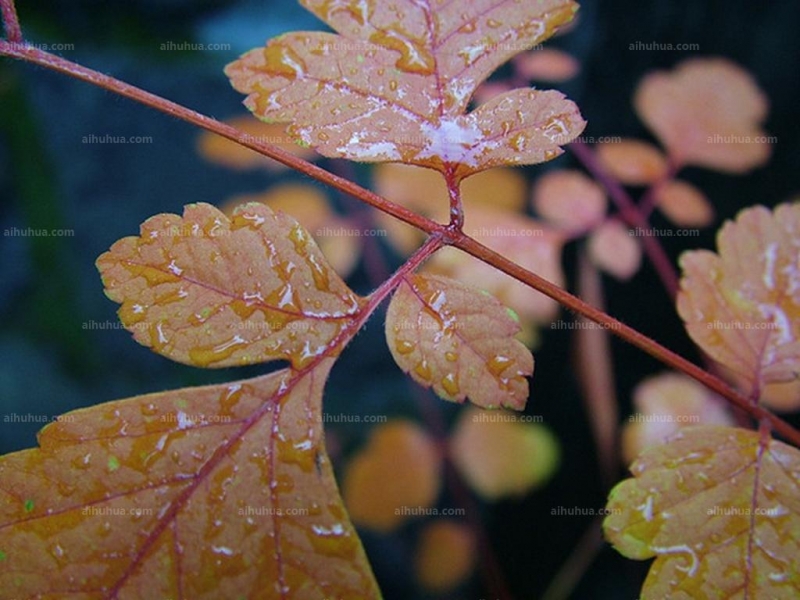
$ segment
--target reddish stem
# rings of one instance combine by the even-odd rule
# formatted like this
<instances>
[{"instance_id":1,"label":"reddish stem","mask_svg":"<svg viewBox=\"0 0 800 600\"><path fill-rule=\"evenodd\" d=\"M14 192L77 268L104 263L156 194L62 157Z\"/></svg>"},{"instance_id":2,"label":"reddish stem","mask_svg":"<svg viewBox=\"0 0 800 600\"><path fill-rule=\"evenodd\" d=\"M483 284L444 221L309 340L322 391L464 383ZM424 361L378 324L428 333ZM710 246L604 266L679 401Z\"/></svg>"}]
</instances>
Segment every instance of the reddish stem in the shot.
<instances>
[{"instance_id":1,"label":"reddish stem","mask_svg":"<svg viewBox=\"0 0 800 600\"><path fill-rule=\"evenodd\" d=\"M445 171L444 176L448 192L450 208L449 219L449 228L459 231L463 230L464 220L464 214L462 200L460 190L460 179L455 176L455 166L449 165Z\"/></svg>"},{"instance_id":2,"label":"reddish stem","mask_svg":"<svg viewBox=\"0 0 800 600\"><path fill-rule=\"evenodd\" d=\"M457 230L437 223L385 199L362 187L292 155L272 145L256 141L250 136L228 125L116 79L105 75L36 48L0 41L0 54L23 60L58 71L124 96L215 133L280 162L334 188L351 195L380 210L433 235L436 244L451 244L556 300L571 310L608 327L616 335L672 367L694 378L747 412L757 420L769 418L775 430L800 447L800 431L761 407L755 405L720 379L703 370L644 335L591 306L564 290L514 263ZM594 155L579 143L578 153L590 156L590 163L595 164ZM665 263L676 285L677 277L670 262ZM393 288L380 287L373 295L385 291L384 298ZM631 204L630 199L620 187L624 198L623 203ZM650 241L660 248L653 238L645 238L645 242Z\"/></svg>"},{"instance_id":3,"label":"reddish stem","mask_svg":"<svg viewBox=\"0 0 800 600\"><path fill-rule=\"evenodd\" d=\"M15 5L13 0L0 0L0 12L2 16L6 39L10 42L15 43L23 43L23 37Z\"/></svg>"},{"instance_id":4,"label":"reddish stem","mask_svg":"<svg viewBox=\"0 0 800 600\"><path fill-rule=\"evenodd\" d=\"M605 188L616 205L623 220L631 226L646 231L651 229L649 221L640 211L638 207L618 181L607 173L600 163L592 149L582 141L578 140L571 143L569 148L585 167ZM676 270L662 246L655 237L645 234L640 237L642 246L672 300L676 298L678 287L678 278Z\"/></svg>"}]
</instances>

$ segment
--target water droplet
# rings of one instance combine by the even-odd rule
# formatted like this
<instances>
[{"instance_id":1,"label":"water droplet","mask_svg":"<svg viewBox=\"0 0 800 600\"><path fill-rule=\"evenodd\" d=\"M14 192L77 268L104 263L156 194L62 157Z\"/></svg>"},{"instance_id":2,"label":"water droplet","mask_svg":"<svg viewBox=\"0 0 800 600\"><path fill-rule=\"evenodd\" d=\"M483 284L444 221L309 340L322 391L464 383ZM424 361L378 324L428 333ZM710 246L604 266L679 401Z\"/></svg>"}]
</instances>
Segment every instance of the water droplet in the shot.
<instances>
[{"instance_id":1,"label":"water droplet","mask_svg":"<svg viewBox=\"0 0 800 600\"><path fill-rule=\"evenodd\" d=\"M369 41L396 51L401 55L395 65L398 70L424 75L430 75L434 73L435 60L431 53L418 41L394 29L378 30L370 36Z\"/></svg>"},{"instance_id":2,"label":"water droplet","mask_svg":"<svg viewBox=\"0 0 800 600\"><path fill-rule=\"evenodd\" d=\"M459 357L458 353L452 351L449 351L445 352L445 357L447 361L451 362L455 362L457 361Z\"/></svg>"},{"instance_id":3,"label":"water droplet","mask_svg":"<svg viewBox=\"0 0 800 600\"><path fill-rule=\"evenodd\" d=\"M414 368L414 372L421 378L425 380L431 380L431 372L430 367L426 359L421 360Z\"/></svg>"},{"instance_id":4,"label":"water droplet","mask_svg":"<svg viewBox=\"0 0 800 600\"><path fill-rule=\"evenodd\" d=\"M487 366L489 370L493 375L498 376L507 368L514 362L511 358L501 355L496 355L488 361Z\"/></svg>"},{"instance_id":5,"label":"water droplet","mask_svg":"<svg viewBox=\"0 0 800 600\"><path fill-rule=\"evenodd\" d=\"M449 395L454 397L459 395L460 389L457 379L457 376L453 373L449 373L441 380L441 384L444 389Z\"/></svg>"},{"instance_id":6,"label":"water droplet","mask_svg":"<svg viewBox=\"0 0 800 600\"><path fill-rule=\"evenodd\" d=\"M402 355L410 354L416 348L416 344L412 342L404 340L396 340L395 348L398 353Z\"/></svg>"}]
</instances>

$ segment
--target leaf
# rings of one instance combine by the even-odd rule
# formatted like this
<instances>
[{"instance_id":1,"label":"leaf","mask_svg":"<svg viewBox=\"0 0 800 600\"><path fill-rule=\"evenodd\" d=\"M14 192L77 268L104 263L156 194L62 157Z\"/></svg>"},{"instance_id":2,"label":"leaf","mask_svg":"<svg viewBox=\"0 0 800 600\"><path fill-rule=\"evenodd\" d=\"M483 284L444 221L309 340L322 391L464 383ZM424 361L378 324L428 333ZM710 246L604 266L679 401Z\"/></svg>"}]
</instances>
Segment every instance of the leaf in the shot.
<instances>
[{"instance_id":1,"label":"leaf","mask_svg":"<svg viewBox=\"0 0 800 600\"><path fill-rule=\"evenodd\" d=\"M360 543L341 502L324 445L320 396L333 360L323 357L302 373L287 369L237 383L178 390L116 401L76 411L41 430L38 448L0 457L0 529L0 588L5 598L259 598L303 599L312 597L373 598L381 597Z\"/></svg>"},{"instance_id":2,"label":"leaf","mask_svg":"<svg viewBox=\"0 0 800 600\"><path fill-rule=\"evenodd\" d=\"M798 378L800 371L800 239L800 203L779 205L773 212L760 205L740 212L735 222L725 222L717 237L718 254L704 250L685 252L680 259L682 276L677 308L690 336L710 356L742 377L749 392L758 392L766 383L785 382Z\"/></svg>"},{"instance_id":3,"label":"leaf","mask_svg":"<svg viewBox=\"0 0 800 600\"><path fill-rule=\"evenodd\" d=\"M229 217L233 217L235 208L240 205L258 202L267 205L274 212L283 212L289 214L301 224L304 229L311 232L321 251L334 270L342 277L347 277L353 270L358 262L361 250L359 242L360 229L350 220L335 213L326 196L318 187L300 183L279 184L260 194L251 194L231 197L220 209Z\"/></svg>"},{"instance_id":4,"label":"leaf","mask_svg":"<svg viewBox=\"0 0 800 600\"><path fill-rule=\"evenodd\" d=\"M610 494L604 528L606 538L625 556L639 560L656 557L641 592L642 599L747 598L791 599L800 596L800 498L796 492L800 483L800 454L797 449L769 438L761 439L757 432L721 427L694 427L683 429L667 444L649 449L630 467L635 477L617 485Z\"/></svg>"},{"instance_id":5,"label":"leaf","mask_svg":"<svg viewBox=\"0 0 800 600\"><path fill-rule=\"evenodd\" d=\"M452 173L457 180L492 166L540 163L563 153L560 147L581 133L585 125L576 106L559 92L518 89L496 97L469 114L464 114L473 92L494 70L518 52L538 44L571 19L578 6L570 0L546 0L535 3L498 3L483 0L465 5L439 5L402 0L390 4L367 0L332 2L328 0L305 0L301 3L340 33L295 32L272 39L265 48L254 49L225 69L235 90L248 95L245 104L256 116L266 121L291 122L289 132L325 156L372 162L401 161Z\"/></svg>"},{"instance_id":6,"label":"leaf","mask_svg":"<svg viewBox=\"0 0 800 600\"><path fill-rule=\"evenodd\" d=\"M533 192L533 206L537 213L553 224L567 231L576 233L589 230L603 220L608 205L603 189L595 182L579 171L570 169L552 170L537 179Z\"/></svg>"},{"instance_id":7,"label":"leaf","mask_svg":"<svg viewBox=\"0 0 800 600\"><path fill-rule=\"evenodd\" d=\"M746 172L767 162L772 150L761 125L768 113L768 100L749 73L731 61L720 58L697 58L682 61L672 73L660 72L651 73L640 82L634 97L634 105L639 116L656 135L669 152L671 160L678 165L693 165L733 173Z\"/></svg>"},{"instance_id":8,"label":"leaf","mask_svg":"<svg viewBox=\"0 0 800 600\"><path fill-rule=\"evenodd\" d=\"M450 441L450 453L455 465L470 487L487 500L494 501L506 497L521 496L546 482L556 470L560 461L560 448L554 435L544 426L522 421L518 415L504 411L491 412L470 408L462 412Z\"/></svg>"},{"instance_id":9,"label":"leaf","mask_svg":"<svg viewBox=\"0 0 800 600\"><path fill-rule=\"evenodd\" d=\"M241 170L262 167L272 171L279 171L289 168L284 165L228 139L209 132L203 132L198 139L198 150L201 156L211 162L230 168ZM267 124L254 119L249 115L227 119L226 123L247 134L249 140L276 145L290 153L307 160L313 160L316 154L312 149L300 145L290 136L286 132L286 124Z\"/></svg>"},{"instance_id":10,"label":"leaf","mask_svg":"<svg viewBox=\"0 0 800 600\"><path fill-rule=\"evenodd\" d=\"M354 321L364 302L352 292L328 265L312 237L290 216L274 212L262 204L241 205L230 219L208 203L186 206L183 217L170 214L156 215L142 224L140 236L121 239L96 261L110 299L122 304L118 313L122 322L138 342L173 360L204 367L222 367L252 364L278 359L289 360L295 368L301 368L312 361Z\"/></svg>"},{"instance_id":11,"label":"leaf","mask_svg":"<svg viewBox=\"0 0 800 600\"><path fill-rule=\"evenodd\" d=\"M663 443L681 428L691 425L717 425L734 426L734 421L721 398L690 377L676 372L667 372L643 379L633 391L633 401L636 413L629 418L623 430L622 443L623 457L626 463L630 463L645 449L651 446Z\"/></svg>"},{"instance_id":12,"label":"leaf","mask_svg":"<svg viewBox=\"0 0 800 600\"><path fill-rule=\"evenodd\" d=\"M565 239L564 234L524 215L480 206L472 206L465 214L464 232L510 260L555 284L564 287L565 279L561 263L561 252ZM547 296L527 286L479 260L455 249L446 247L436 253L426 269L456 279L474 287L484 289L518 314L523 328L533 323L549 322L558 314L559 304Z\"/></svg>"},{"instance_id":13,"label":"leaf","mask_svg":"<svg viewBox=\"0 0 800 600\"><path fill-rule=\"evenodd\" d=\"M391 300L386 317L386 339L397 365L423 387L430 387L445 400L462 402L467 398L476 405L489 408L505 406L519 410L524 408L528 395L527 377L533 373L533 357L528 349L512 337L521 329L500 302L479 290L452 279L433 275L412 275L403 279Z\"/></svg>"},{"instance_id":14,"label":"leaf","mask_svg":"<svg viewBox=\"0 0 800 600\"><path fill-rule=\"evenodd\" d=\"M412 517L434 505L439 493L441 477L441 458L435 443L422 428L409 421L395 420L374 428L367 446L351 459L346 469L343 481L343 495L351 517L356 524L381 532L390 532Z\"/></svg>"},{"instance_id":15,"label":"leaf","mask_svg":"<svg viewBox=\"0 0 800 600\"><path fill-rule=\"evenodd\" d=\"M708 225L713 221L715 214L713 208L703 192L690 183L678 179L669 181L658 187L656 194L658 208L669 220L678 225L686 227L703 227Z\"/></svg>"},{"instance_id":16,"label":"leaf","mask_svg":"<svg viewBox=\"0 0 800 600\"><path fill-rule=\"evenodd\" d=\"M476 540L470 528L450 520L434 520L425 526L420 534L415 559L415 570L417 579L426 589L436 593L445 592L457 586L470 576L476 561Z\"/></svg>"},{"instance_id":17,"label":"leaf","mask_svg":"<svg viewBox=\"0 0 800 600\"><path fill-rule=\"evenodd\" d=\"M576 76L580 70L580 65L576 59L569 54L557 49L542 48L534 51L517 55L514 60L514 64L517 74L529 80L542 80L552 82L563 82Z\"/></svg>"},{"instance_id":18,"label":"leaf","mask_svg":"<svg viewBox=\"0 0 800 600\"><path fill-rule=\"evenodd\" d=\"M622 280L630 279L639 269L641 265L641 248L629 231L623 224L616 220L606 221L594 230L589 238L588 247L589 257L595 265L616 278Z\"/></svg>"},{"instance_id":19,"label":"leaf","mask_svg":"<svg viewBox=\"0 0 800 600\"><path fill-rule=\"evenodd\" d=\"M651 185L666 176L668 171L668 163L661 151L651 144L635 139L624 139L619 141L598 144L595 146L598 158L605 169L623 184L635 186Z\"/></svg>"}]
</instances>

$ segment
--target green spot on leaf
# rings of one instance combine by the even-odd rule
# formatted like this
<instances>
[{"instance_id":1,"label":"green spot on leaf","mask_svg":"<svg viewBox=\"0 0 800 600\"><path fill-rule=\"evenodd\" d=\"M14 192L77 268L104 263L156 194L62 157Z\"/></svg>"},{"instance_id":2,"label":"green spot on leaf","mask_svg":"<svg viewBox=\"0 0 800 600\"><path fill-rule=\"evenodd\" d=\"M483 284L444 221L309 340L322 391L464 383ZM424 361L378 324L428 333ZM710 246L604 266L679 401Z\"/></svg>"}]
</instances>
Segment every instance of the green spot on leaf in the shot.
<instances>
[{"instance_id":1,"label":"green spot on leaf","mask_svg":"<svg viewBox=\"0 0 800 600\"><path fill-rule=\"evenodd\" d=\"M33 500L31 499L27 499L24 504L24 509L26 513L29 513L33 511L35 504Z\"/></svg>"},{"instance_id":2,"label":"green spot on leaf","mask_svg":"<svg viewBox=\"0 0 800 600\"><path fill-rule=\"evenodd\" d=\"M0 550L0 561L4 561L7 557L7 555L4 551Z\"/></svg>"},{"instance_id":3,"label":"green spot on leaf","mask_svg":"<svg viewBox=\"0 0 800 600\"><path fill-rule=\"evenodd\" d=\"M363 63L365 59L363 55L358 55L357 58L357 62L359 63Z\"/></svg>"},{"instance_id":4,"label":"green spot on leaf","mask_svg":"<svg viewBox=\"0 0 800 600\"><path fill-rule=\"evenodd\" d=\"M509 316L516 322L519 323L520 319L517 313L512 309L508 307L506 307L506 311Z\"/></svg>"},{"instance_id":5,"label":"green spot on leaf","mask_svg":"<svg viewBox=\"0 0 800 600\"><path fill-rule=\"evenodd\" d=\"M114 471L118 469L120 465L119 460L113 455L109 457L108 462L108 468L110 471Z\"/></svg>"}]
</instances>

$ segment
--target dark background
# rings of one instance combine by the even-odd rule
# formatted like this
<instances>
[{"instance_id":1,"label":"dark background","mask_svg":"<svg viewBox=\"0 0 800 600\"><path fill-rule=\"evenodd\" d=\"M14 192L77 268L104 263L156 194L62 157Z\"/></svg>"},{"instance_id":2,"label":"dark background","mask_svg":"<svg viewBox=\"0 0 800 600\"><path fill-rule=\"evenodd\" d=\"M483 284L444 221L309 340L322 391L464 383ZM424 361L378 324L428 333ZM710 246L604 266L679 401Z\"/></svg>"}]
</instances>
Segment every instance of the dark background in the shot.
<instances>
[{"instance_id":1,"label":"dark background","mask_svg":"<svg viewBox=\"0 0 800 600\"><path fill-rule=\"evenodd\" d=\"M261 191L277 179L267 172L236 172L204 162L195 151L198 131L182 122L83 83L35 67L0 58L0 233L0 415L33 414L50 418L71 409L143 393L235 379L263 372L263 368L207 371L177 365L138 345L121 329L87 330L91 323L114 323L116 305L105 298L93 261L117 239L137 233L140 222L159 212L180 212L183 204L200 201L217 203L234 194ZM649 136L632 111L630 98L639 78L652 69L667 68L692 55L726 56L752 72L772 103L766 130L778 139L770 164L741 177L688 168L681 175L702 187L717 209L718 221L698 239L662 238L671 257L690 247L713 247L713 230L743 207L757 203L773 205L799 193L800 157L797 102L800 97L800 2L777 0L768 3L655 0L583 1L577 29L547 44L572 52L584 66L579 77L559 87L578 103L589 124L584 136ZM323 28L319 22L292 2L157 0L98 1L52 0L46 3L18 0L24 32L31 42L74 44L64 56L215 117L225 118L242 113L240 96L230 88L221 68L241 53L286 30ZM544 329L528 412L543 416L562 442L562 467L549 486L521 500L481 506L481 514L514 598L538 598L593 520L589 517L550 517L553 506L602 507L606 494L597 471L596 454L571 363L571 332ZM326 390L327 411L419 416L418 404L384 345L379 314L340 359ZM692 359L698 359L653 271L647 266L628 284L606 281L610 313ZM387 599L424 598L413 585L411 554L418 525L412 524L390 539L366 533L362 536ZM571 598L635 600L648 565L626 560L606 546L598 555ZM645 376L663 369L636 349L614 341L614 361L623 414L630 409L630 390ZM41 423L10 423L0 418L0 453L31 447ZM328 434L337 440L337 468L369 432L361 426L331 425ZM161 51L161 43L229 43L231 51ZM699 43L700 52L628 50L635 43ZM83 136L152 136L151 144L84 144ZM7 229L72 229L72 237L30 237L5 235ZM446 598L488 598L478 577ZM362 268L349 280L355 290L365 294L371 286ZM532 179L546 168L571 165L569 152L550 166L527 168ZM450 421L459 409L434 400L430 403ZM569 277L573 278L574 247L564 254ZM362 184L369 185L369 170L359 170ZM284 173L279 180L301 180L298 174ZM657 216L653 227L670 226Z\"/></svg>"}]
</instances>

